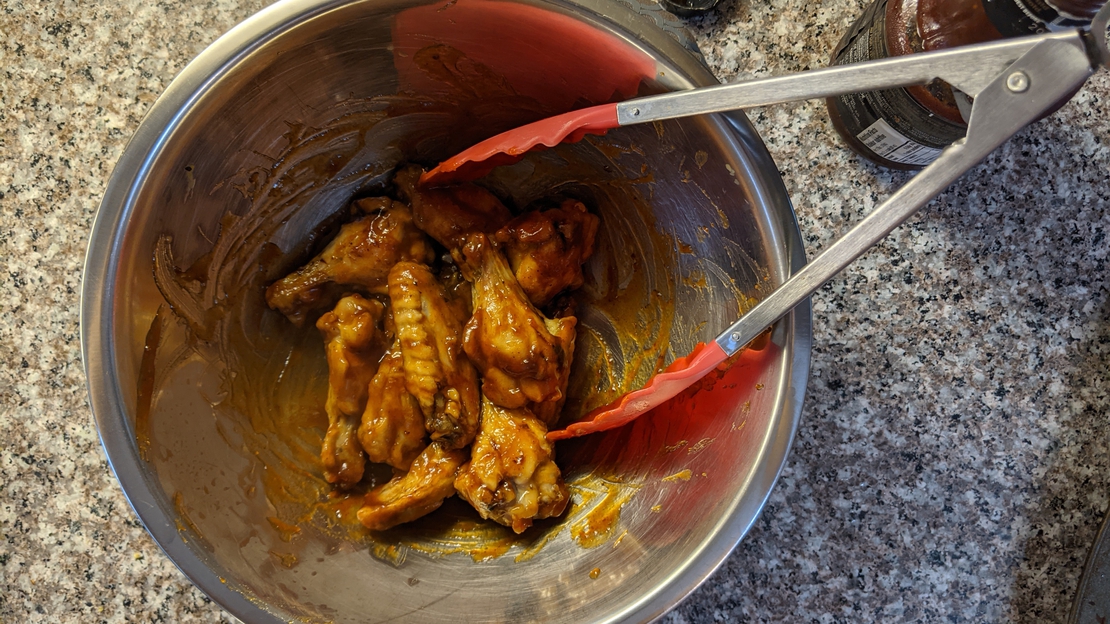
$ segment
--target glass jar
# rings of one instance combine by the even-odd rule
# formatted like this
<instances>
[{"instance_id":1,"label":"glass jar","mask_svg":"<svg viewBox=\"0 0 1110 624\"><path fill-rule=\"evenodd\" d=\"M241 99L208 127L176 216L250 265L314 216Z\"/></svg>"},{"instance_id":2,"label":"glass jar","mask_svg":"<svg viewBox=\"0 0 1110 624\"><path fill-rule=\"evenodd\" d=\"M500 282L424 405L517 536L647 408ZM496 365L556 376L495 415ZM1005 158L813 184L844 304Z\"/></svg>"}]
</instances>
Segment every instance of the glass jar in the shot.
<instances>
[{"instance_id":1,"label":"glass jar","mask_svg":"<svg viewBox=\"0 0 1110 624\"><path fill-rule=\"evenodd\" d=\"M1087 27L1105 0L1022 0L876 0L851 27L834 51L833 64L837 65L949 48L1072 27ZM899 169L919 169L933 161L946 146L964 136L972 99L939 79L928 85L846 95L827 99L830 121L843 139L854 151L883 166Z\"/></svg>"}]
</instances>

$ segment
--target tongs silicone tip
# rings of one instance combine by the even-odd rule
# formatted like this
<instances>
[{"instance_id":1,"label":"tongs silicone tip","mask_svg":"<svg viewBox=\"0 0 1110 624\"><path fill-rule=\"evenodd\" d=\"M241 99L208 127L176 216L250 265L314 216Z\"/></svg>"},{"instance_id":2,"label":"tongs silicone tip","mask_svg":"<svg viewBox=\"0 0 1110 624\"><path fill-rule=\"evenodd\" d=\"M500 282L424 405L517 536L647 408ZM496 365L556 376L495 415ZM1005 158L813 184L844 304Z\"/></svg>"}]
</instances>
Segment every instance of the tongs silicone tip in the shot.
<instances>
[{"instance_id":1,"label":"tongs silicone tip","mask_svg":"<svg viewBox=\"0 0 1110 624\"><path fill-rule=\"evenodd\" d=\"M536 148L553 147L561 143L571 143L579 141L587 134L604 134L607 130L618 127L617 104L605 104L569 112L537 121L502 133L483 141L443 162L420 177L420 184L424 186L435 186L480 178L496 167L516 162L526 153Z\"/></svg>"}]
</instances>

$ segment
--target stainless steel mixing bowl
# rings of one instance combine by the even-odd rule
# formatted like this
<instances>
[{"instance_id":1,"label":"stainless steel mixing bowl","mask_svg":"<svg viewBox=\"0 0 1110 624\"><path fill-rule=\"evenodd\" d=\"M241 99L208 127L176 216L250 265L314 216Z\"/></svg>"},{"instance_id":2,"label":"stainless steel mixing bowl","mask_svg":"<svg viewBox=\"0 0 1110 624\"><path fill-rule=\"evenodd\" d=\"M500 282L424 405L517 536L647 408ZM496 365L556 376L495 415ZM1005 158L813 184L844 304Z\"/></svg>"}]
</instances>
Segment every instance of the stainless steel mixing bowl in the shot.
<instances>
[{"instance_id":1,"label":"stainless steel mixing bowl","mask_svg":"<svg viewBox=\"0 0 1110 624\"><path fill-rule=\"evenodd\" d=\"M429 6L415 0L284 0L256 15L213 44L182 72L147 115L112 175L92 232L82 293L82 347L93 410L107 456L133 508L168 556L207 594L245 622L310 621L646 621L660 616L707 578L747 532L767 500L794 436L807 377L810 337L808 305L777 323L769 346L741 361L723 383L685 400L686 416L655 414L622 429L561 445L558 452L576 500L564 519L539 524L520 539L466 524L466 509L455 509L454 524L430 523L412 533L371 537L343 524L343 504L326 498L311 440L318 439L322 383L319 339L291 327L260 302L263 285L304 258L353 195L376 191L399 160L431 163L496 130L591 101L713 84L713 76L654 9L606 0L456 0ZM606 378L639 384L658 365L711 338L747 304L805 262L794 216L775 166L746 119L737 113L619 130L608 136L532 155L485 181L518 208L554 189L583 199L602 216L602 239L581 307L575 410L613 391ZM590 357L608 343L607 377L592 376ZM470 541L469 552L450 553L454 540Z\"/></svg>"}]
</instances>

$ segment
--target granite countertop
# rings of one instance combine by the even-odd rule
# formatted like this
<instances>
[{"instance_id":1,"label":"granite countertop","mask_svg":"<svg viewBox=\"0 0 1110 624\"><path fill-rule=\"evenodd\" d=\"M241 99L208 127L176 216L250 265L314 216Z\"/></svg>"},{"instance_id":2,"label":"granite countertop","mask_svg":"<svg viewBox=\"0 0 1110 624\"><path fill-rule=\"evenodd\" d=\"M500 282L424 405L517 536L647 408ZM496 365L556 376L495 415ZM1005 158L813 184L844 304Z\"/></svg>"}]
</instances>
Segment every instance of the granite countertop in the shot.
<instances>
[{"instance_id":1,"label":"granite countertop","mask_svg":"<svg viewBox=\"0 0 1110 624\"><path fill-rule=\"evenodd\" d=\"M1062 111L1024 131L815 296L812 377L795 446L763 516L724 566L667 618L671 622L794 620L1062 621L1069 611L1082 566L1110 500L1110 321L1110 218L1110 73L1102 71ZM8 0L0 4L0 264L0 623L47 621L232 621L177 571L141 527L110 472L90 416L79 352L78 297L87 236L110 171L147 108L191 58L226 29L267 4L261 0L154 3L135 0L95 3ZM908 177L869 165L842 147L817 102L752 111L752 118L783 172L811 256L871 210ZM725 0L715 13L688 22L715 73L723 80L804 70L824 65L835 42L863 7L859 0Z\"/></svg>"}]
</instances>

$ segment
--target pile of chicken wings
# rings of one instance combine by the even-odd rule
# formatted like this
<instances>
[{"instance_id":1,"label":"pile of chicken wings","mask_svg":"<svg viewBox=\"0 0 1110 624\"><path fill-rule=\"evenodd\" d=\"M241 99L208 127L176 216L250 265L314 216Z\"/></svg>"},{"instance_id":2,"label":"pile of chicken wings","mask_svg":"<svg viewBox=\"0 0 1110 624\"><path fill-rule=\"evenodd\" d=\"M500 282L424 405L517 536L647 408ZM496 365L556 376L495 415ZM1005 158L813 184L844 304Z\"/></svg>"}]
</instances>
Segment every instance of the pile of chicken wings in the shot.
<instances>
[{"instance_id":1,"label":"pile of chicken wings","mask_svg":"<svg viewBox=\"0 0 1110 624\"><path fill-rule=\"evenodd\" d=\"M576 320L562 296L583 284L582 265L593 252L599 221L581 202L569 199L514 216L494 194L472 183L429 189L417 187L421 169L410 165L394 175L392 196L356 200L351 211L356 215L314 259L266 289L267 304L301 327L313 317L324 338L329 377L326 411L329 423L320 454L325 478L337 488L352 489L362 481L367 462L391 465L394 478L367 491L357 517L369 530L384 530L430 513L456 493L482 515L522 533L535 520L562 514L569 497L546 433L558 420L563 406L574 349Z\"/></svg>"}]
</instances>

